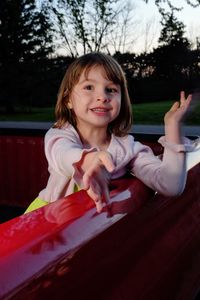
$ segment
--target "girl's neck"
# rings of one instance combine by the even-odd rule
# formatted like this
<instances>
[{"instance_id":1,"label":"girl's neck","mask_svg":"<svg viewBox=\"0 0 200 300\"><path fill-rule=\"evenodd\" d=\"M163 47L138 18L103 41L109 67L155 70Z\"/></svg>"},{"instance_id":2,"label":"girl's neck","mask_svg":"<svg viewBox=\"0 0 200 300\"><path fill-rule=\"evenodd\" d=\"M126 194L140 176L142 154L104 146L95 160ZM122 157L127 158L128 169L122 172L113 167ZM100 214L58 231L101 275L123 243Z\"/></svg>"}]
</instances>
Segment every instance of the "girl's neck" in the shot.
<instances>
[{"instance_id":1,"label":"girl's neck","mask_svg":"<svg viewBox=\"0 0 200 300\"><path fill-rule=\"evenodd\" d=\"M110 144L111 134L106 131L104 130L106 129L95 129L89 130L82 132L82 130L78 128L77 129L79 135L83 144L86 148L89 147L96 147L101 150L106 150Z\"/></svg>"}]
</instances>

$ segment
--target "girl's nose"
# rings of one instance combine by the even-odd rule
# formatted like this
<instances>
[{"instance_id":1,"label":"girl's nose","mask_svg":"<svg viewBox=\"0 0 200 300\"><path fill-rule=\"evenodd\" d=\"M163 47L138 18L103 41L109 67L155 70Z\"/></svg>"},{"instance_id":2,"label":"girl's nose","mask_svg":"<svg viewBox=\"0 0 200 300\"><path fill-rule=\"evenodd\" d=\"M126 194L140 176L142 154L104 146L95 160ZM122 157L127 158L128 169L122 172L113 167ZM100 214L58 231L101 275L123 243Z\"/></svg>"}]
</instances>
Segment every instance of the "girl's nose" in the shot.
<instances>
[{"instance_id":1,"label":"girl's nose","mask_svg":"<svg viewBox=\"0 0 200 300\"><path fill-rule=\"evenodd\" d=\"M109 94L108 96L106 92L101 92L103 93L99 93L97 97L97 101L100 101L104 103L110 102L112 100L109 98Z\"/></svg>"},{"instance_id":2,"label":"girl's nose","mask_svg":"<svg viewBox=\"0 0 200 300\"><path fill-rule=\"evenodd\" d=\"M100 99L100 96L97 100L97 101L101 102L100 101L104 103L106 103L110 102L110 99L107 97L103 97L105 98L101 97Z\"/></svg>"}]
</instances>

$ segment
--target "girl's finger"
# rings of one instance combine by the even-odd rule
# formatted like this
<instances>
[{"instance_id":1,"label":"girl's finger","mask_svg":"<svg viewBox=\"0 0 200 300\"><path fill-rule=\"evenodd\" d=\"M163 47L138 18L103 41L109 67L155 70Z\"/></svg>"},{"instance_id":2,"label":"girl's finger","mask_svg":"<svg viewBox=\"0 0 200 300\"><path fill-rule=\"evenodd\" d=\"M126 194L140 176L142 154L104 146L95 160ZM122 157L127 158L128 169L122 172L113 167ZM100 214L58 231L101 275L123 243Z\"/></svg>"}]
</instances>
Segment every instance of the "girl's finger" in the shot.
<instances>
[{"instance_id":1,"label":"girl's finger","mask_svg":"<svg viewBox=\"0 0 200 300\"><path fill-rule=\"evenodd\" d=\"M100 200L101 202L101 194L96 192L95 190L90 187L87 191L88 195L92 198L95 203L99 202Z\"/></svg>"},{"instance_id":2,"label":"girl's finger","mask_svg":"<svg viewBox=\"0 0 200 300\"><path fill-rule=\"evenodd\" d=\"M182 91L180 94L180 107L185 106L187 103L187 107L189 105L192 99L192 95L190 93L186 99L185 97L185 93Z\"/></svg>"},{"instance_id":3,"label":"girl's finger","mask_svg":"<svg viewBox=\"0 0 200 300\"><path fill-rule=\"evenodd\" d=\"M84 172L86 173L83 175L83 187L85 190L89 189L91 180L91 174L87 173L89 172Z\"/></svg>"},{"instance_id":4,"label":"girl's finger","mask_svg":"<svg viewBox=\"0 0 200 300\"><path fill-rule=\"evenodd\" d=\"M192 100L192 94L189 94L186 100L189 105Z\"/></svg>"},{"instance_id":5,"label":"girl's finger","mask_svg":"<svg viewBox=\"0 0 200 300\"><path fill-rule=\"evenodd\" d=\"M98 213L101 213L103 208L103 204L101 201L94 203L96 204L96 208Z\"/></svg>"},{"instance_id":6,"label":"girl's finger","mask_svg":"<svg viewBox=\"0 0 200 300\"><path fill-rule=\"evenodd\" d=\"M96 206L97 212L101 212L103 207L102 197L100 192L97 193L94 189L90 187L87 191L87 193L90 197L91 198L92 198Z\"/></svg>"},{"instance_id":7,"label":"girl's finger","mask_svg":"<svg viewBox=\"0 0 200 300\"><path fill-rule=\"evenodd\" d=\"M172 106L169 111L176 111L179 107L179 102L175 102Z\"/></svg>"},{"instance_id":8,"label":"girl's finger","mask_svg":"<svg viewBox=\"0 0 200 300\"><path fill-rule=\"evenodd\" d=\"M185 92L183 91L181 91L180 94L180 106L183 106L184 105L186 100L185 96Z\"/></svg>"},{"instance_id":9,"label":"girl's finger","mask_svg":"<svg viewBox=\"0 0 200 300\"><path fill-rule=\"evenodd\" d=\"M100 160L102 165L105 167L108 172L113 172L115 167L110 154L102 151L99 156L99 160Z\"/></svg>"},{"instance_id":10,"label":"girl's finger","mask_svg":"<svg viewBox=\"0 0 200 300\"><path fill-rule=\"evenodd\" d=\"M110 197L108 185L106 183L102 188L102 192L104 201L106 204L109 204Z\"/></svg>"},{"instance_id":11,"label":"girl's finger","mask_svg":"<svg viewBox=\"0 0 200 300\"><path fill-rule=\"evenodd\" d=\"M91 180L94 178L95 174L96 174L97 177L100 172L103 172L102 167L103 166L108 172L112 172L113 171L115 167L112 161L111 157L109 158L102 155L102 156L99 161L99 165L97 164L96 166L92 166L87 170L83 176L83 186L86 190L89 188ZM110 176L104 172L104 177L101 179L104 179L106 182L108 178L106 178Z\"/></svg>"},{"instance_id":12,"label":"girl's finger","mask_svg":"<svg viewBox=\"0 0 200 300\"><path fill-rule=\"evenodd\" d=\"M184 109L182 110L184 111L188 111L188 109L189 109L192 98L192 95L189 95L185 101L181 103L180 108Z\"/></svg>"}]
</instances>

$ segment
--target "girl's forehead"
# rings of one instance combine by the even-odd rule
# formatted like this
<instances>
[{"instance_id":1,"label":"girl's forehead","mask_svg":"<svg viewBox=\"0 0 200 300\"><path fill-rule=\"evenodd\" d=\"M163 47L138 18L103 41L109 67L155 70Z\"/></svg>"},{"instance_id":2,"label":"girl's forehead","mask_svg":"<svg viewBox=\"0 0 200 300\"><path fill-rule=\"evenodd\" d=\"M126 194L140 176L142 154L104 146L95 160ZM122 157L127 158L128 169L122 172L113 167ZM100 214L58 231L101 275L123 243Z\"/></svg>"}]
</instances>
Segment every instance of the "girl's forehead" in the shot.
<instances>
[{"instance_id":1,"label":"girl's forehead","mask_svg":"<svg viewBox=\"0 0 200 300\"><path fill-rule=\"evenodd\" d=\"M79 82L83 80L87 80L99 77L100 76L101 76L105 79L112 82L117 82L120 80L117 80L116 75L110 74L110 73L104 66L100 65L93 65L95 66L91 66L87 67L84 69L82 71L79 78Z\"/></svg>"},{"instance_id":2,"label":"girl's forehead","mask_svg":"<svg viewBox=\"0 0 200 300\"><path fill-rule=\"evenodd\" d=\"M102 76L107 78L109 76L107 76L105 68L103 66L95 65L94 66L86 67L86 68L82 70L81 77L84 77L88 79L91 75L93 76L98 73L101 73L101 75L104 75Z\"/></svg>"}]
</instances>

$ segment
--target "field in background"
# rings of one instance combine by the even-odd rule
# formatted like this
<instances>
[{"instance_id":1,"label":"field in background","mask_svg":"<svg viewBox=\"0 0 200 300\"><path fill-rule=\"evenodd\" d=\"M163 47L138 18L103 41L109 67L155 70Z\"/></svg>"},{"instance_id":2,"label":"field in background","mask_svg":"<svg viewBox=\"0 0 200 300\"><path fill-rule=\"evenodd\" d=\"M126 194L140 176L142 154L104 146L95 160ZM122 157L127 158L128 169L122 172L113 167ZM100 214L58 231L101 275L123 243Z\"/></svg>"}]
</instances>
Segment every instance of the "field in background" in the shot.
<instances>
[{"instance_id":1,"label":"field in background","mask_svg":"<svg viewBox=\"0 0 200 300\"><path fill-rule=\"evenodd\" d=\"M16 108L16 112L13 114L7 114L3 113L0 109L0 121L26 121L45 122L49 122L54 120L54 108L32 108L31 111L25 111L19 108Z\"/></svg>"},{"instance_id":2,"label":"field in background","mask_svg":"<svg viewBox=\"0 0 200 300\"><path fill-rule=\"evenodd\" d=\"M174 102L168 101L164 102L155 102L151 103L135 104L133 106L133 123L136 124L159 124L159 125L163 124L163 121L165 113L169 110L173 103ZM188 115L184 123L188 125L200 126L200 105L196 106L191 108L191 112Z\"/></svg>"},{"instance_id":3,"label":"field in background","mask_svg":"<svg viewBox=\"0 0 200 300\"><path fill-rule=\"evenodd\" d=\"M168 111L172 104L172 102L156 102L152 103L134 104L133 107L133 124L163 124L164 114ZM21 121L50 122L54 122L54 108L33 108L31 112L23 112L19 111L14 114L5 114L0 109L0 121ZM185 122L186 124L191 125L200 125L200 104L193 109L193 110Z\"/></svg>"}]
</instances>

